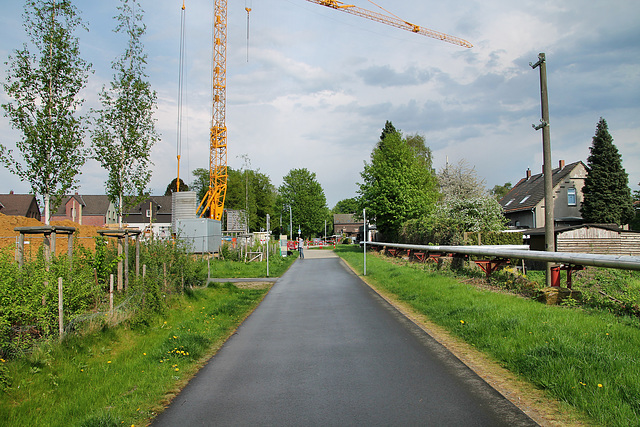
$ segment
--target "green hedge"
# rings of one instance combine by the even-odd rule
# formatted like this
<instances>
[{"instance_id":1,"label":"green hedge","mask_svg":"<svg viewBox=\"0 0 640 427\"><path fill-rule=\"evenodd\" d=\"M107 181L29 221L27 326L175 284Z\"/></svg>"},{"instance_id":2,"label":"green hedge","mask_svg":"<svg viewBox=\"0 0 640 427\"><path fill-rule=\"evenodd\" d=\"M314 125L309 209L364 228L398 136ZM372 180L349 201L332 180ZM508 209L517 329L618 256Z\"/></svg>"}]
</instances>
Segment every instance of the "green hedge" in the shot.
<instances>
[{"instance_id":1,"label":"green hedge","mask_svg":"<svg viewBox=\"0 0 640 427\"><path fill-rule=\"evenodd\" d=\"M477 245L479 241L478 236L480 233L480 242L484 245L519 245L523 244L522 233L518 232L509 233L499 232L462 232L452 229L444 229L436 227L428 220L422 219L414 219L404 223L399 236L399 243L429 245Z\"/></svg>"},{"instance_id":2,"label":"green hedge","mask_svg":"<svg viewBox=\"0 0 640 427\"><path fill-rule=\"evenodd\" d=\"M479 241L483 245L523 245L523 237L521 232L511 232L507 233L501 232L484 232L480 233L470 232L465 234L465 245L477 245Z\"/></svg>"}]
</instances>

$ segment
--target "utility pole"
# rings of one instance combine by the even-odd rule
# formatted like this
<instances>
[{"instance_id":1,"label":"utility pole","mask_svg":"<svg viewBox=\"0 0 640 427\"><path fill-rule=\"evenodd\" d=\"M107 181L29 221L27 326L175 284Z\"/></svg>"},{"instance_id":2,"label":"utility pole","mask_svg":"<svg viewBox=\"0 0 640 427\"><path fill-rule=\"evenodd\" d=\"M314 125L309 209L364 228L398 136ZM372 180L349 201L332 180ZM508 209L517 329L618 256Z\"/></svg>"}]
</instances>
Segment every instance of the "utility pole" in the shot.
<instances>
[{"instance_id":1,"label":"utility pole","mask_svg":"<svg viewBox=\"0 0 640 427\"><path fill-rule=\"evenodd\" d=\"M364 235L363 242L363 258L363 264L364 268L363 270L364 274L362 275L366 276L367 271L366 256L366 243L368 238L368 234L366 216L366 209L363 209L363 237Z\"/></svg>"},{"instance_id":2,"label":"utility pole","mask_svg":"<svg viewBox=\"0 0 640 427\"><path fill-rule=\"evenodd\" d=\"M552 167L549 122L549 112L545 53L539 53L538 60L535 64L531 63L529 65L534 69L540 67L541 106L542 118L539 125L532 125L535 130L543 130L543 164L544 182L545 204L545 250L551 252L555 251L554 205L553 198ZM551 287L551 265L548 261L546 264L546 285Z\"/></svg>"}]
</instances>

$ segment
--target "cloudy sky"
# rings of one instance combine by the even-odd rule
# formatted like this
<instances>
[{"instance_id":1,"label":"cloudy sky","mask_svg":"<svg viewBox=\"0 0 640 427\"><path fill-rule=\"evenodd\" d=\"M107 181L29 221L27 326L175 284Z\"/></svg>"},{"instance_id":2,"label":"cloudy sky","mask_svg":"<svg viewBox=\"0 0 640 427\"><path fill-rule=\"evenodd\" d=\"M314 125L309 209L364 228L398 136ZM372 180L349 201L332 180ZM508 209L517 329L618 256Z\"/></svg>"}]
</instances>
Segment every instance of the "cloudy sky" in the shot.
<instances>
[{"instance_id":1,"label":"cloudy sky","mask_svg":"<svg viewBox=\"0 0 640 427\"><path fill-rule=\"evenodd\" d=\"M546 52L553 164L587 159L598 119L604 117L623 159L632 190L640 188L640 2L621 0L512 1L508 0L391 1L377 0L378 4L407 21L471 41L475 47L468 49L411 33L301 0L228 0L227 114L229 167L242 168L249 159L250 167L268 175L277 187L291 168L306 168L316 173L330 207L342 199L355 196L364 161L368 159L387 119L405 134L422 134L433 151L436 168L465 159L491 187L507 182L516 183L529 167L536 174L542 169L542 133L531 128L541 120L539 71L530 67L540 52ZM176 173L177 109L181 0L141 0L147 27L144 43L148 59L147 74L158 95L157 126L162 138L152 151L154 165L150 191L160 195ZM212 0L186 0L186 78L181 176L188 184L192 179L187 171L208 166L208 137L211 118ZM112 79L111 61L123 51L126 39L112 32L118 1L75 0L90 31L79 33L82 55L95 70L84 93L85 109L99 106L97 92ZM27 39L21 24L23 2L2 0L0 55L2 62ZM89 161L82 170L80 193L102 194L106 174L96 161ZM0 171L0 192L28 192L30 188L4 169ZM19 134L11 129L7 118L0 117L0 143L12 147ZM349 3L378 12L377 7L365 0L356 0ZM249 41L245 7L250 7ZM0 78L5 79L7 65L0 65ZM7 95L0 89L0 102L7 102Z\"/></svg>"}]
</instances>

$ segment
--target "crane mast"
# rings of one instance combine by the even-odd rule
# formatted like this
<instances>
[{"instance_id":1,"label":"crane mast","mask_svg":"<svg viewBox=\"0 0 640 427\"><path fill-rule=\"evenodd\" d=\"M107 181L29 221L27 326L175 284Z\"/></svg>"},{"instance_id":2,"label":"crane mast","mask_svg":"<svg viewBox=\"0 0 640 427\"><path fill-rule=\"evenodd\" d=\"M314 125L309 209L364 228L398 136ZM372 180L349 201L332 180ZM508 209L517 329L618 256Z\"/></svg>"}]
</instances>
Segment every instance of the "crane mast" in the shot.
<instances>
[{"instance_id":1,"label":"crane mast","mask_svg":"<svg viewBox=\"0 0 640 427\"><path fill-rule=\"evenodd\" d=\"M198 210L202 209L201 216L207 213L209 218L222 221L227 185L227 147L226 106L226 59L227 37L227 0L214 0L213 62L213 104L212 121L210 133L210 149L209 188L202 201Z\"/></svg>"},{"instance_id":2,"label":"crane mast","mask_svg":"<svg viewBox=\"0 0 640 427\"><path fill-rule=\"evenodd\" d=\"M207 215L210 219L222 220L225 199L227 188L227 129L225 120L226 104L226 59L227 37L227 0L214 0L213 62L213 110L210 134L210 153L209 188L199 206L200 216ZM416 25L392 15L386 15L343 3L336 0L305 0L319 5L328 7L425 36L468 48L473 46L468 41L433 30Z\"/></svg>"}]
</instances>

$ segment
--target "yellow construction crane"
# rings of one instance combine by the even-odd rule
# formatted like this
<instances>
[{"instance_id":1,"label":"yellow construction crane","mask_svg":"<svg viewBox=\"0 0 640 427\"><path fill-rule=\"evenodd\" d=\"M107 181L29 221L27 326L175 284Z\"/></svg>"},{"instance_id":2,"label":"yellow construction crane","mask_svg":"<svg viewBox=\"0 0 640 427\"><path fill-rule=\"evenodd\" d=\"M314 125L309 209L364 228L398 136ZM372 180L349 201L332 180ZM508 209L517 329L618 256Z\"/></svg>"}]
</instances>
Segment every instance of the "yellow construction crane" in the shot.
<instances>
[{"instance_id":1,"label":"yellow construction crane","mask_svg":"<svg viewBox=\"0 0 640 427\"><path fill-rule=\"evenodd\" d=\"M207 215L210 219L221 220L222 218L227 187L227 130L225 122L226 102L226 57L227 35L227 0L214 0L213 69L213 114L210 135L210 153L209 188L198 209L200 216ZM348 5L336 0L305 0L319 5L328 7L425 36L468 48L473 45L465 40L416 25L395 16L387 11L388 15L371 11L352 5Z\"/></svg>"},{"instance_id":2,"label":"yellow construction crane","mask_svg":"<svg viewBox=\"0 0 640 427\"><path fill-rule=\"evenodd\" d=\"M473 45L468 41L417 25L404 20L392 14L376 4L389 15L387 15L375 12L352 5L345 4L339 1L333 0L306 0L306 1L338 10L369 19L378 22L389 25L418 34L461 46L471 48Z\"/></svg>"}]
</instances>

